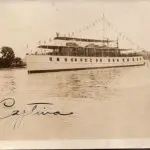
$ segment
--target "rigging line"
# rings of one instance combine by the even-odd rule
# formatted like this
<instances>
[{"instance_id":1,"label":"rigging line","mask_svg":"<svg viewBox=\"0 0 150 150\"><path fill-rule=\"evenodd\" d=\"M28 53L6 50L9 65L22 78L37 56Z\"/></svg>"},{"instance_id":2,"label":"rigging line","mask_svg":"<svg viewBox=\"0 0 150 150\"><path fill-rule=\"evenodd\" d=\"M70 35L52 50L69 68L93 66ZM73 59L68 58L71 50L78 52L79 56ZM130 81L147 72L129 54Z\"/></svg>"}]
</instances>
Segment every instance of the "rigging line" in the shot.
<instances>
[{"instance_id":1,"label":"rigging line","mask_svg":"<svg viewBox=\"0 0 150 150\"><path fill-rule=\"evenodd\" d=\"M114 23L113 25L112 22L105 17L105 19L109 27L110 27L117 33L119 33L119 37L122 37L124 41L126 39L129 43L130 41L130 44L134 47L135 45L138 50L139 50L143 49L138 45L125 35L122 33L117 31L115 25L114 27Z\"/></svg>"},{"instance_id":2,"label":"rigging line","mask_svg":"<svg viewBox=\"0 0 150 150\"><path fill-rule=\"evenodd\" d=\"M93 21L91 21L93 22L88 25L83 25L85 26L81 29L82 28L78 29L77 29L73 32L71 33L74 33L72 36L76 34L77 32L77 34L90 29L93 27L94 27L100 23L103 19L103 16L99 18ZM66 33L65 34L69 36L70 36L70 32ZM82 31L82 29L83 29L83 30Z\"/></svg>"},{"instance_id":3,"label":"rigging line","mask_svg":"<svg viewBox=\"0 0 150 150\"><path fill-rule=\"evenodd\" d=\"M93 22L88 25L85 25L81 28L80 29L76 29L76 31L74 31L74 35L80 33L84 31L90 30L91 28L96 26L97 25L101 22L103 18L102 17L100 18L93 21L91 21Z\"/></svg>"},{"instance_id":4,"label":"rigging line","mask_svg":"<svg viewBox=\"0 0 150 150\"><path fill-rule=\"evenodd\" d=\"M104 47L104 42L105 30L105 21L104 23L105 19L104 21L105 17L103 12L102 20L102 24L103 28L102 26L102 33L103 41L103 45Z\"/></svg>"},{"instance_id":5,"label":"rigging line","mask_svg":"<svg viewBox=\"0 0 150 150\"><path fill-rule=\"evenodd\" d=\"M101 21L101 19L105 19L109 26L117 33L118 33L115 27L104 15L104 13L103 13L103 16L100 19L96 19L96 21L92 23L93 25L92 27L95 26L96 23L98 24L100 20ZM54 1L52 1L52 6L54 6L57 12L60 9L56 8L56 4L54 3ZM130 42L131 45L133 44L133 46L136 45L134 42L132 43L132 41L131 40L128 40ZM87 30L91 28L87 28L87 26L86 27L83 27L84 32L87 29ZM119 33L119 37L122 37L122 33ZM103 40L104 40L104 33L103 33ZM123 37L125 37L127 41L127 37L124 36ZM82 31L82 30L79 30L79 31ZM103 31L104 32L104 31ZM138 47L139 47L139 46Z\"/></svg>"}]
</instances>

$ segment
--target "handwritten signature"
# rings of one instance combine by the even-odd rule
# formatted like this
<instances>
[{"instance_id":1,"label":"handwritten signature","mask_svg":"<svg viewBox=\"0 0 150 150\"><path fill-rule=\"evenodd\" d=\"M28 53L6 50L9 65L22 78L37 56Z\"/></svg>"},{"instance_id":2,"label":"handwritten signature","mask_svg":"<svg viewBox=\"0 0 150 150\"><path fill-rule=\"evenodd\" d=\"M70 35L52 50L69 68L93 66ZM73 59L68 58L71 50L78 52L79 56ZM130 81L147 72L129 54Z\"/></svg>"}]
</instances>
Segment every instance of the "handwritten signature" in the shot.
<instances>
[{"instance_id":1,"label":"handwritten signature","mask_svg":"<svg viewBox=\"0 0 150 150\"><path fill-rule=\"evenodd\" d=\"M42 102L39 102L35 103L30 103L26 104L27 108L22 110L18 109L16 109L12 110L9 114L8 111L7 112L6 110L7 114L8 115L0 116L0 120L1 120L12 117L16 116L17 118L13 126L14 129L19 127L22 121L25 116L33 115L40 116L46 116L50 115L57 116L64 116L73 115L73 112L65 113L63 113L59 111L50 111L48 106L50 106L54 104L52 103L46 103ZM2 105L5 110L12 108L15 106L15 99L11 98L7 98L5 99L1 101L0 100L0 105Z\"/></svg>"}]
</instances>

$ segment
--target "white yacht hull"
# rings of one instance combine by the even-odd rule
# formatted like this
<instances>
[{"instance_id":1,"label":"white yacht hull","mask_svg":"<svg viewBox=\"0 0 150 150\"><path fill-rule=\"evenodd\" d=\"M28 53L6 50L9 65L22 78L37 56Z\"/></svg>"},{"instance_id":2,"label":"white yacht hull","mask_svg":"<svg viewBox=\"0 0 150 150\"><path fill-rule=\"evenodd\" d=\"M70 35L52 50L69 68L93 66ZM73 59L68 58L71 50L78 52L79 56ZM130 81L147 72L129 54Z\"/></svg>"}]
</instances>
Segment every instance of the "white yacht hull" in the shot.
<instances>
[{"instance_id":1,"label":"white yacht hull","mask_svg":"<svg viewBox=\"0 0 150 150\"><path fill-rule=\"evenodd\" d=\"M27 69L29 74L30 73L42 72L55 71L62 71L73 70L92 69L100 68L119 67L124 67L137 66L144 65L145 63L145 61L142 56L132 57L84 57L66 56L61 56L43 55L26 55Z\"/></svg>"}]
</instances>

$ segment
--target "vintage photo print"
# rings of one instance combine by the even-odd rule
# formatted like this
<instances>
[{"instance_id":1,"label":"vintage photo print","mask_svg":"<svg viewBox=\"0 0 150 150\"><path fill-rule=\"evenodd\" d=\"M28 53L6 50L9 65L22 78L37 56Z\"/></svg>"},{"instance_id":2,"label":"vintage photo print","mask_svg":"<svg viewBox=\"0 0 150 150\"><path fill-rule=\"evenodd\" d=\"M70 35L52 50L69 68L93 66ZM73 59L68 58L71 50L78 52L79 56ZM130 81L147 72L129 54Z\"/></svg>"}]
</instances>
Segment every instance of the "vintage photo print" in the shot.
<instances>
[{"instance_id":1,"label":"vintage photo print","mask_svg":"<svg viewBox=\"0 0 150 150\"><path fill-rule=\"evenodd\" d=\"M150 129L150 54L150 1L121 1L83 0L79 1L71 0L5 0L1 0L0 3L0 99L0 148L85 148L136 147L149 147Z\"/></svg>"}]
</instances>

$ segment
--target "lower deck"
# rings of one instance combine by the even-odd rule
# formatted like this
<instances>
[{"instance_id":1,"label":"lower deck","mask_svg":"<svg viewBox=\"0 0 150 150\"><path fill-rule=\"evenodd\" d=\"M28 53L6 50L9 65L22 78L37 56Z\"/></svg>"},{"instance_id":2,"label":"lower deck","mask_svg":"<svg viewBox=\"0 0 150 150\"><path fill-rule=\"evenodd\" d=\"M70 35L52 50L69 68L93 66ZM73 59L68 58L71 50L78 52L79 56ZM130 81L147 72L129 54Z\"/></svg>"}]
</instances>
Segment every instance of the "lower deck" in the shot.
<instances>
[{"instance_id":1,"label":"lower deck","mask_svg":"<svg viewBox=\"0 0 150 150\"><path fill-rule=\"evenodd\" d=\"M57 71L79 70L84 69L93 69L100 68L117 67L126 67L144 65L145 63L145 61L142 56L130 57L78 57L62 56L58 56L40 55L27 55L26 58L27 64L27 68L29 73L38 72Z\"/></svg>"}]
</instances>

